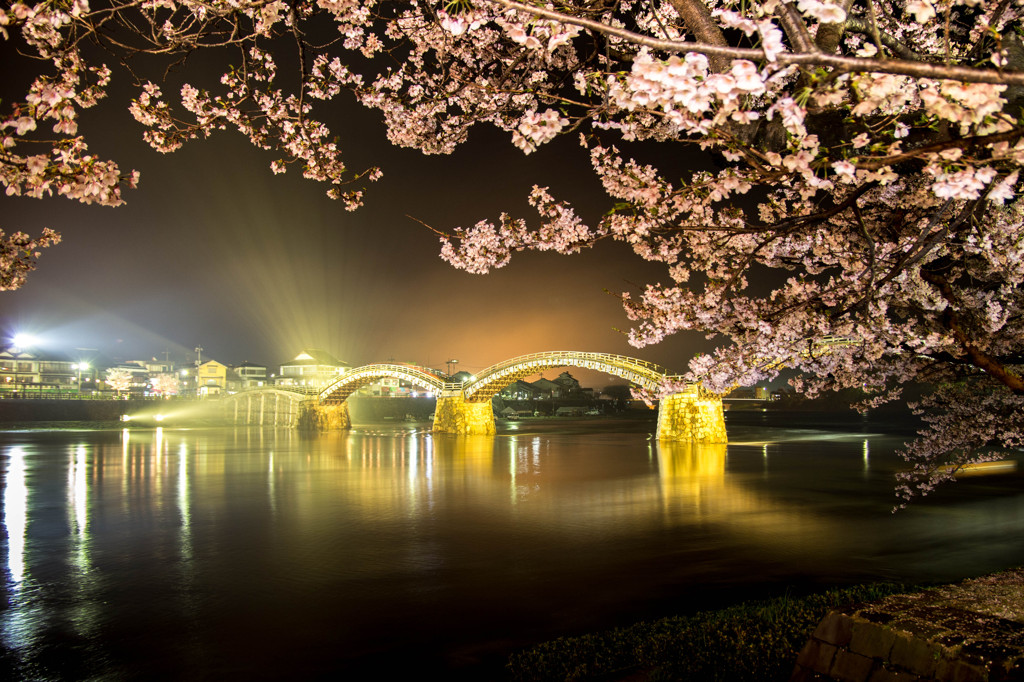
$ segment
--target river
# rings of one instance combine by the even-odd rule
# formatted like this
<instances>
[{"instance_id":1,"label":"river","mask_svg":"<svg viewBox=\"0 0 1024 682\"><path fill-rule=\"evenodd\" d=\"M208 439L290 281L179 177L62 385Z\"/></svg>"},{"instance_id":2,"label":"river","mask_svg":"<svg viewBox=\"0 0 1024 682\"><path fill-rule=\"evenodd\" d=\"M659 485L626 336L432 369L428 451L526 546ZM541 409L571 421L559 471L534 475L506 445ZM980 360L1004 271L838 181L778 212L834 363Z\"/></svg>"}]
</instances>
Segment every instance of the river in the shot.
<instances>
[{"instance_id":1,"label":"river","mask_svg":"<svg viewBox=\"0 0 1024 682\"><path fill-rule=\"evenodd\" d=\"M648 618L728 605L747 598L874 580L948 581L1024 564L1024 475L1011 468L1001 474L967 478L894 515L893 475L903 462L893 453L907 438L874 431L869 423L824 430L729 422L730 445L698 447L657 443L650 420L547 420L505 424L495 437L434 436L426 423L373 424L307 438L292 430L251 428L0 431L4 535L2 554L7 606L0 614L0 679L300 679L442 673L449 679L500 679L507 653L536 642Z\"/></svg>"}]
</instances>

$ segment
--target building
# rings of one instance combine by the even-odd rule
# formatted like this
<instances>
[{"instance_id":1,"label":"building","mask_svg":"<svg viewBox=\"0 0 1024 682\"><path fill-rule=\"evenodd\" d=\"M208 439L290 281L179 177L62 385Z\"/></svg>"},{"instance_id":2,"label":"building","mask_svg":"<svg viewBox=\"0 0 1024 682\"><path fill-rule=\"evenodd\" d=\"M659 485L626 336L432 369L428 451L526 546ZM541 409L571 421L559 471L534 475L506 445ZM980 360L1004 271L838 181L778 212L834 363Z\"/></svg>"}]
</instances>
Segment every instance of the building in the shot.
<instances>
[{"instance_id":1,"label":"building","mask_svg":"<svg viewBox=\"0 0 1024 682\"><path fill-rule=\"evenodd\" d=\"M317 349L308 349L299 353L296 357L280 366L280 375L275 382L280 385L295 386L321 387L325 385L349 368L348 364L339 360L325 351Z\"/></svg>"},{"instance_id":2,"label":"building","mask_svg":"<svg viewBox=\"0 0 1024 682\"><path fill-rule=\"evenodd\" d=\"M531 383L536 389L543 392L550 398L558 398L562 396L563 386L548 379L542 377L539 379Z\"/></svg>"},{"instance_id":3,"label":"building","mask_svg":"<svg viewBox=\"0 0 1024 682\"><path fill-rule=\"evenodd\" d=\"M234 366L232 369L238 378L239 386L239 390L262 387L268 385L268 380L267 367L248 362L244 362L239 365Z\"/></svg>"},{"instance_id":4,"label":"building","mask_svg":"<svg viewBox=\"0 0 1024 682\"><path fill-rule=\"evenodd\" d=\"M228 366L214 360L210 360L198 366L196 373L196 396L222 395L228 393Z\"/></svg>"},{"instance_id":5,"label":"building","mask_svg":"<svg viewBox=\"0 0 1024 682\"><path fill-rule=\"evenodd\" d=\"M570 397L580 395L582 391L579 381L574 378L568 371L563 371L553 382L560 387L555 397Z\"/></svg>"},{"instance_id":6,"label":"building","mask_svg":"<svg viewBox=\"0 0 1024 682\"><path fill-rule=\"evenodd\" d=\"M551 393L534 384L520 380L517 380L503 389L498 395L505 400L535 400L549 398L551 397Z\"/></svg>"},{"instance_id":7,"label":"building","mask_svg":"<svg viewBox=\"0 0 1024 682\"><path fill-rule=\"evenodd\" d=\"M12 347L0 350L0 391L22 391L30 389L36 391L77 391L80 365L66 356L34 352Z\"/></svg>"},{"instance_id":8,"label":"building","mask_svg":"<svg viewBox=\"0 0 1024 682\"><path fill-rule=\"evenodd\" d=\"M35 355L21 349L13 348L6 348L0 352L0 390L13 391L23 389L25 384L32 384L39 382L38 369L38 361Z\"/></svg>"}]
</instances>

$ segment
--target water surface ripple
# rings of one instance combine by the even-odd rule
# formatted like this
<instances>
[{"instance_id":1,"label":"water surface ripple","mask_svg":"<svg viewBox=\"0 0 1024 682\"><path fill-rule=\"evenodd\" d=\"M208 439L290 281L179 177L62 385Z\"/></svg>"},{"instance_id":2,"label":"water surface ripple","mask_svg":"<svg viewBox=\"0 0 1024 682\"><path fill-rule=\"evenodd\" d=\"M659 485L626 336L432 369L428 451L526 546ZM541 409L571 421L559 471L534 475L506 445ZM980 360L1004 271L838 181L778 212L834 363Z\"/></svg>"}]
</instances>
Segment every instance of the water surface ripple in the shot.
<instances>
[{"instance_id":1,"label":"water surface ripple","mask_svg":"<svg viewBox=\"0 0 1024 682\"><path fill-rule=\"evenodd\" d=\"M905 438L867 432L730 426L731 445L699 447L653 441L651 422L522 422L496 436L462 438L429 434L426 424L375 425L310 438L285 429L0 431L5 608L0 613L0 679L316 679L339 675L444 672L448 678L497 679L509 651L548 638L794 590L872 580L945 581L1024 564L1024 497L1020 473L970 478L893 516L893 473L902 463L893 453Z\"/></svg>"}]
</instances>

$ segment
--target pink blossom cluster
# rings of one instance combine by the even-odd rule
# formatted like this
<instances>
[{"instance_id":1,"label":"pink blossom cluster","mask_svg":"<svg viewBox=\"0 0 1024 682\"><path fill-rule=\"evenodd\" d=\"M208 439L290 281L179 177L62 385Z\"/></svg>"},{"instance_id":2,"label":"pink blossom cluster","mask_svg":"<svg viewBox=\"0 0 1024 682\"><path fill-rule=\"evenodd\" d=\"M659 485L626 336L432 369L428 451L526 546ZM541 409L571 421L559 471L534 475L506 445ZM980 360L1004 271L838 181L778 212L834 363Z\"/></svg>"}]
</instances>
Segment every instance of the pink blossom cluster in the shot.
<instances>
[{"instance_id":1,"label":"pink blossom cluster","mask_svg":"<svg viewBox=\"0 0 1024 682\"><path fill-rule=\"evenodd\" d=\"M1024 448L1024 398L1008 393L1004 387L992 387L977 377L965 381L940 385L937 390L915 405L915 411L928 424L918 439L906 445L903 455L910 468L897 474L897 508L903 508L916 497L927 495L942 483L955 481L958 473L971 465L1002 460L1010 454L1010 449Z\"/></svg>"},{"instance_id":2,"label":"pink blossom cluster","mask_svg":"<svg viewBox=\"0 0 1024 682\"><path fill-rule=\"evenodd\" d=\"M187 122L172 115L159 87L147 82L129 109L137 121L148 127L144 137L156 150L167 153L176 150L187 140L207 136L214 130L231 126L248 137L253 144L264 149L282 152L286 157L271 161L270 168L276 174L285 172L290 164L298 164L305 178L330 184L329 197L342 200L347 210L354 210L362 205L362 190L343 191L341 187L363 178L373 181L380 177L380 170L373 168L354 176L341 160L337 143L328 140L330 131L327 126L309 116L313 106L300 95L285 95L283 90L272 88L277 76L277 65L271 54L252 46L244 70L232 69L220 78L227 91L221 95L215 95L186 83L181 89L181 106L195 117L195 123ZM339 63L318 59L315 63L308 90L309 98L326 99L337 93L341 83L350 83L351 79Z\"/></svg>"},{"instance_id":3,"label":"pink blossom cluster","mask_svg":"<svg viewBox=\"0 0 1024 682\"><path fill-rule=\"evenodd\" d=\"M33 238L21 231L7 235L0 229L0 291L15 290L24 284L27 274L35 269L40 249L59 243L61 239L60 235L45 227L40 238Z\"/></svg>"},{"instance_id":4,"label":"pink blossom cluster","mask_svg":"<svg viewBox=\"0 0 1024 682\"><path fill-rule=\"evenodd\" d=\"M558 112L550 109L540 113L533 111L527 111L512 136L513 144L528 154L536 150L537 146L545 143L555 138L568 123L568 120L560 116Z\"/></svg>"},{"instance_id":5,"label":"pink blossom cluster","mask_svg":"<svg viewBox=\"0 0 1024 682\"><path fill-rule=\"evenodd\" d=\"M15 103L0 119L0 181L5 186L7 195L24 195L39 198L56 193L82 202L114 206L121 204L121 186L134 187L139 173L122 174L116 162L102 160L88 153L88 146L78 131L79 110L93 107L103 98L110 79L110 69L105 65L86 65L77 50L71 50L50 59L57 72L55 76L39 75L31 84L23 102ZM26 6L20 5L11 10L16 15ZM29 18L38 17L39 13L28 13ZM55 140L49 131L58 136Z\"/></svg>"}]
</instances>

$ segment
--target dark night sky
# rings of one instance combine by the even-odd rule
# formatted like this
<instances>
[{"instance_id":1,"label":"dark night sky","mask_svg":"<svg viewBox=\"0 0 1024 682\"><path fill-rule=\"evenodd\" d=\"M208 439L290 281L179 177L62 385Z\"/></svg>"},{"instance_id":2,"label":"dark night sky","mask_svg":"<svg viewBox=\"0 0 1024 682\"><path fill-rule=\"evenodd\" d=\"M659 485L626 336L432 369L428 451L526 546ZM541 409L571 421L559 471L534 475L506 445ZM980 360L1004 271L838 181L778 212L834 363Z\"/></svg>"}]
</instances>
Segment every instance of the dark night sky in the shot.
<instances>
[{"instance_id":1,"label":"dark night sky","mask_svg":"<svg viewBox=\"0 0 1024 682\"><path fill-rule=\"evenodd\" d=\"M325 196L326 187L303 179L295 172L275 177L268 167L275 154L258 150L233 131L219 132L167 156L153 151L141 140L142 129L127 112L127 100L118 96L89 111L82 128L94 152L142 172L140 188L126 193L127 205L117 208L86 206L64 199L0 198L0 230L36 233L48 226L62 233L63 243L45 250L23 289L0 294L5 341L16 331L31 331L53 350L91 346L121 360L157 357L192 361L194 346L203 346L203 356L233 365L247 360L273 366L307 348L321 348L354 365L391 359L439 367L449 358L459 358L462 368L473 372L513 356L547 350L580 350L618 353L652 360L679 372L705 342L701 336L679 337L651 348L633 349L616 329L630 325L617 299L603 291L619 292L664 277L663 267L640 260L622 243L606 243L576 256L534 253L517 254L508 266L483 277L456 270L440 259L437 237L405 214L441 229L470 225L483 218L496 219L502 210L532 220L536 215L525 200L533 184L550 185L556 197L572 200L586 219L596 218L609 203L591 172L585 150L568 138L525 157L500 130L480 127L453 157L430 157L388 145L378 114L342 101L319 113L340 137L344 158L353 170L379 164L385 177L367 188L365 207L351 214Z\"/></svg>"}]
</instances>

